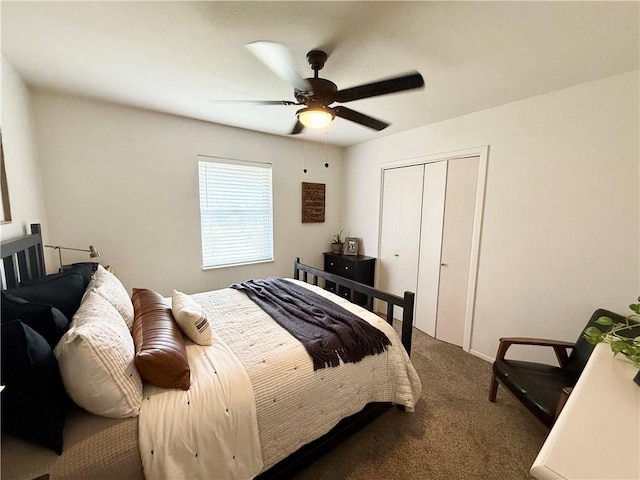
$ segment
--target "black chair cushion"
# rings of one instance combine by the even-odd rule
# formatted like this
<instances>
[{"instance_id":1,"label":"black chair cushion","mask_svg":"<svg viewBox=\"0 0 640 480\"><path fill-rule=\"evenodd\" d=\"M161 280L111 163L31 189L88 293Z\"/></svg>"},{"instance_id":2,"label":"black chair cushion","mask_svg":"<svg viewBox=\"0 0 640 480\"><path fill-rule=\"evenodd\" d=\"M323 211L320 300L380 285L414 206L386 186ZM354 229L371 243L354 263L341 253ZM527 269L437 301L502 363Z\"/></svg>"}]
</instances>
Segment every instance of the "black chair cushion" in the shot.
<instances>
[{"instance_id":1,"label":"black chair cushion","mask_svg":"<svg viewBox=\"0 0 640 480\"><path fill-rule=\"evenodd\" d=\"M497 378L531 411L548 426L553 426L555 411L563 387L574 387L580 374L554 366L530 362L509 360L496 360L493 364L493 370Z\"/></svg>"}]
</instances>

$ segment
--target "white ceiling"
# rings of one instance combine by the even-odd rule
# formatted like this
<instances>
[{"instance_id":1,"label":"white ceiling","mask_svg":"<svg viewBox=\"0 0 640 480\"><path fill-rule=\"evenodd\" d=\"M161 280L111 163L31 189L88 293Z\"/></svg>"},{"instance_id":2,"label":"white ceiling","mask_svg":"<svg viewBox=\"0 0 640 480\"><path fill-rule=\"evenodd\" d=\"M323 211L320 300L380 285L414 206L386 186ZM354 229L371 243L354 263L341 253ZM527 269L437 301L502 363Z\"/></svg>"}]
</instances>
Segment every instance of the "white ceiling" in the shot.
<instances>
[{"instance_id":1,"label":"white ceiling","mask_svg":"<svg viewBox=\"0 0 640 480\"><path fill-rule=\"evenodd\" d=\"M294 100L292 88L256 59L243 45L256 40L272 40L289 46L302 77L313 76L306 61L306 52L317 47L326 50L330 56L320 75L345 88L417 70L424 76L427 88L347 103L349 107L392 124L380 133L338 118L328 127L328 138L323 131L307 131L298 137L344 146L639 68L639 2L286 2L91 2L6 2L2 1L2 53L31 87L56 90L278 135L288 135L295 122L296 106L274 106L218 104L210 100Z\"/></svg>"}]
</instances>

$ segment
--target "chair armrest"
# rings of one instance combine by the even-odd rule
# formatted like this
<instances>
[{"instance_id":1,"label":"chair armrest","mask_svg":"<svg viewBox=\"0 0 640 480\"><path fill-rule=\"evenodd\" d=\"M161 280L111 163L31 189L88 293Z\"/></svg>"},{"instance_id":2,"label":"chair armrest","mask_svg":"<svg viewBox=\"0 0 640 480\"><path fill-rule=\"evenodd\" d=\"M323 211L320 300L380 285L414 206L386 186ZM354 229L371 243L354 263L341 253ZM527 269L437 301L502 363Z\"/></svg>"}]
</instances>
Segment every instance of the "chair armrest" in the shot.
<instances>
[{"instance_id":1,"label":"chair armrest","mask_svg":"<svg viewBox=\"0 0 640 480\"><path fill-rule=\"evenodd\" d=\"M556 340L520 337L504 337L499 339L499 348L496 356L496 360L503 360L508 349L512 345L524 345L545 346L552 347L561 366L564 366L568 358L566 349L575 347L575 343Z\"/></svg>"}]
</instances>

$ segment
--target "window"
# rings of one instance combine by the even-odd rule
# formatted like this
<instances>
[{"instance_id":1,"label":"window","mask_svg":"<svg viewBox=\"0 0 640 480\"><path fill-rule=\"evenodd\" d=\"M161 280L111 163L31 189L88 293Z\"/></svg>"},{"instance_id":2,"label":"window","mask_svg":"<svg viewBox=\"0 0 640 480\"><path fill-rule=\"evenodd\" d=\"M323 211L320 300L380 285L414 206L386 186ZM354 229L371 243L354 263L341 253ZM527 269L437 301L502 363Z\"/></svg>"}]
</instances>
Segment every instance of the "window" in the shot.
<instances>
[{"instance_id":1,"label":"window","mask_svg":"<svg viewBox=\"0 0 640 480\"><path fill-rule=\"evenodd\" d=\"M203 268L209 268L268 261L273 260L272 164L250 162L217 158L213 157L199 156L199 186Z\"/></svg>"}]
</instances>

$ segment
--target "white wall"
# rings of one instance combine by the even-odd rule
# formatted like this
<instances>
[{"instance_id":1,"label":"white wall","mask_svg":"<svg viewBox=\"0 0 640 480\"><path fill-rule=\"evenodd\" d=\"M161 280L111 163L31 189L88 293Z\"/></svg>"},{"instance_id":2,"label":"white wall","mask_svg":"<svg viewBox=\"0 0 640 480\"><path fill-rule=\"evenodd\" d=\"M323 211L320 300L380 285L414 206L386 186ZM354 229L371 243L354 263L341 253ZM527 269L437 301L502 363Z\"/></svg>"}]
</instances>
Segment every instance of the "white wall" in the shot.
<instances>
[{"instance_id":1,"label":"white wall","mask_svg":"<svg viewBox=\"0 0 640 480\"><path fill-rule=\"evenodd\" d=\"M57 244L84 248L93 243L102 254L101 262L112 266L127 288L151 288L167 296L174 288L190 293L221 288L248 278L272 275L291 276L294 256L300 256L303 262L321 266L323 251L328 251L331 235L340 227L340 206L342 149L331 146L328 153L329 169L324 167L325 145L308 143L306 147L308 174L303 174L305 144L300 141L221 126L199 121L49 92L36 92L33 99L44 184L44 194L49 214L49 237ZM197 154L273 163L274 201L274 263L202 271L197 166ZM301 181L326 183L326 223L301 224ZM64 263L87 260L85 253L64 252Z\"/></svg>"},{"instance_id":2,"label":"white wall","mask_svg":"<svg viewBox=\"0 0 640 480\"><path fill-rule=\"evenodd\" d=\"M530 336L575 340L592 312L599 306L628 315L628 305L640 294L639 239L639 80L636 71L471 114L347 148L345 160L345 224L350 225L353 233L363 237L368 256L377 254L381 163L485 145L490 145L483 230L481 240L474 328L472 334L471 351L487 358L495 357L498 338L502 336ZM535 353L529 358L548 358L546 354Z\"/></svg>"},{"instance_id":3,"label":"white wall","mask_svg":"<svg viewBox=\"0 0 640 480\"><path fill-rule=\"evenodd\" d=\"M34 133L33 118L29 92L23 80L8 61L2 56L1 115L2 138L12 218L12 222L0 225L0 239L6 240L22 236L28 232L28 228L31 223L42 223L45 241L49 238L47 234L48 226L42 189L42 181ZM48 252L50 259L52 252Z\"/></svg>"}]
</instances>

